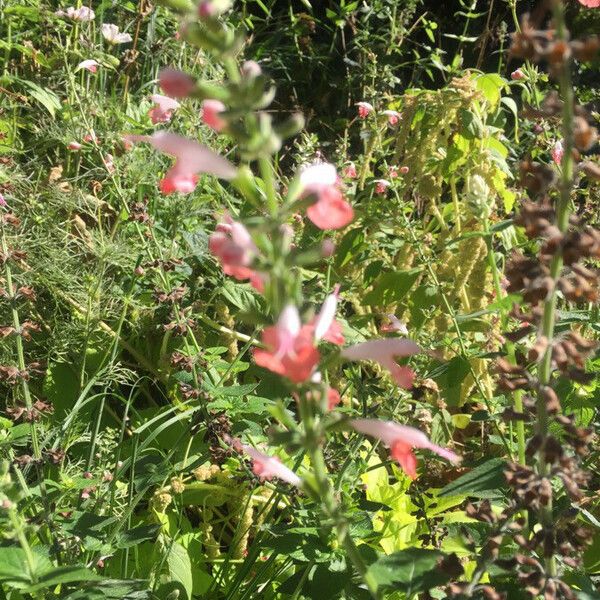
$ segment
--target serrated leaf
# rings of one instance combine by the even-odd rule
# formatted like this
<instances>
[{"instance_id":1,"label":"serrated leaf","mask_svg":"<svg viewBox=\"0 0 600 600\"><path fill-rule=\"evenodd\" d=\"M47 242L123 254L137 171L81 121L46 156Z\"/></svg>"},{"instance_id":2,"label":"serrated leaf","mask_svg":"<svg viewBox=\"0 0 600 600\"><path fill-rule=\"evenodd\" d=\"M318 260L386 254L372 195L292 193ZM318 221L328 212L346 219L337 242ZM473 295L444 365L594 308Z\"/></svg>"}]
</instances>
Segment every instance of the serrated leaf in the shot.
<instances>
[{"instance_id":1,"label":"serrated leaf","mask_svg":"<svg viewBox=\"0 0 600 600\"><path fill-rule=\"evenodd\" d=\"M463 475L447 485L440 491L439 496L451 496L460 495L477 496L486 495L492 491L496 491L506 486L506 481L504 476L504 472L506 464L504 460L500 458L494 458L487 461Z\"/></svg>"}]
</instances>

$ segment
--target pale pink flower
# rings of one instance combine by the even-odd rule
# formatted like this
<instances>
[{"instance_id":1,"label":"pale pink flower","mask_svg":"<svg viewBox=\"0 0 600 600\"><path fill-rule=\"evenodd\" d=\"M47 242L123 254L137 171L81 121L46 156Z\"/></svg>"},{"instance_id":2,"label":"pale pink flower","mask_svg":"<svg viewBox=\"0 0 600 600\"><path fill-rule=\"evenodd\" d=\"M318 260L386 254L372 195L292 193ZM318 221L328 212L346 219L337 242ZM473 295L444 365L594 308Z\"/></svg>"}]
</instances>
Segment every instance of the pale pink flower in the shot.
<instances>
[{"instance_id":1,"label":"pale pink flower","mask_svg":"<svg viewBox=\"0 0 600 600\"><path fill-rule=\"evenodd\" d=\"M7 207L8 204L7 203L5 198L3 194L0 193L0 207Z\"/></svg>"},{"instance_id":2,"label":"pale pink flower","mask_svg":"<svg viewBox=\"0 0 600 600\"><path fill-rule=\"evenodd\" d=\"M362 101L355 104L358 108L358 114L361 119L366 119L368 116L374 109L373 105L367 102Z\"/></svg>"},{"instance_id":3,"label":"pale pink flower","mask_svg":"<svg viewBox=\"0 0 600 600\"><path fill-rule=\"evenodd\" d=\"M113 173L115 170L114 162L114 158L111 154L107 153L103 158L103 161L106 168L109 173Z\"/></svg>"},{"instance_id":4,"label":"pale pink flower","mask_svg":"<svg viewBox=\"0 0 600 600\"><path fill-rule=\"evenodd\" d=\"M580 4L581 4L586 7L591 8L600 8L600 0L579 0Z\"/></svg>"},{"instance_id":5,"label":"pale pink flower","mask_svg":"<svg viewBox=\"0 0 600 600\"><path fill-rule=\"evenodd\" d=\"M87 70L92 73L96 73L98 68L99 64L96 60L92 59L86 59L78 64L76 70L84 69Z\"/></svg>"},{"instance_id":6,"label":"pale pink flower","mask_svg":"<svg viewBox=\"0 0 600 600\"><path fill-rule=\"evenodd\" d=\"M399 170L400 174L404 175L408 174L410 169L409 168L408 166L401 166Z\"/></svg>"},{"instance_id":7,"label":"pale pink flower","mask_svg":"<svg viewBox=\"0 0 600 600\"><path fill-rule=\"evenodd\" d=\"M159 85L166 95L173 98L183 98L189 96L194 90L196 86L195 80L187 74L172 68L164 68L159 74Z\"/></svg>"},{"instance_id":8,"label":"pale pink flower","mask_svg":"<svg viewBox=\"0 0 600 600\"><path fill-rule=\"evenodd\" d=\"M234 178L236 174L236 168L223 157L197 142L166 131L158 131L150 136L142 135L129 135L124 138L131 142L148 142L156 149L177 158L174 164L167 172L159 185L161 192L165 194L169 194L174 192L189 193L194 190L198 180L198 173L207 173L228 180Z\"/></svg>"},{"instance_id":9,"label":"pale pink flower","mask_svg":"<svg viewBox=\"0 0 600 600\"><path fill-rule=\"evenodd\" d=\"M224 104L218 100L212 99L207 99L202 102L202 110L201 117L203 122L208 126L218 132L222 131L228 123L222 118L218 116L223 112L227 109Z\"/></svg>"},{"instance_id":10,"label":"pale pink flower","mask_svg":"<svg viewBox=\"0 0 600 600\"><path fill-rule=\"evenodd\" d=\"M558 139L553 146L551 153L552 159L556 165L561 166L564 154L564 148L562 142Z\"/></svg>"},{"instance_id":11,"label":"pale pink flower","mask_svg":"<svg viewBox=\"0 0 600 600\"><path fill-rule=\"evenodd\" d=\"M244 451L252 460L252 471L262 480L270 480L274 477L286 482L296 487L300 487L302 483L301 478L295 473L281 462L278 457L266 455L253 447L242 443L235 438L231 443L234 448L239 452Z\"/></svg>"},{"instance_id":12,"label":"pale pink flower","mask_svg":"<svg viewBox=\"0 0 600 600\"><path fill-rule=\"evenodd\" d=\"M103 23L101 29L102 34L104 38L108 43L112 45L116 45L131 42L133 37L128 33L120 32L119 27L116 25L107 23Z\"/></svg>"},{"instance_id":13,"label":"pale pink flower","mask_svg":"<svg viewBox=\"0 0 600 600\"><path fill-rule=\"evenodd\" d=\"M387 333L394 332L399 333L403 335L408 335L408 331L407 327L405 323L400 321L393 313L386 315L390 322L389 324L383 325L381 326L380 331Z\"/></svg>"},{"instance_id":14,"label":"pale pink flower","mask_svg":"<svg viewBox=\"0 0 600 600\"><path fill-rule=\"evenodd\" d=\"M343 173L345 178L353 179L357 177L357 172L355 164L351 162L344 168L344 172Z\"/></svg>"},{"instance_id":15,"label":"pale pink flower","mask_svg":"<svg viewBox=\"0 0 600 600\"><path fill-rule=\"evenodd\" d=\"M71 141L67 146L68 149L72 151L77 151L81 149L82 148L82 144L78 142L74 141Z\"/></svg>"},{"instance_id":16,"label":"pale pink flower","mask_svg":"<svg viewBox=\"0 0 600 600\"><path fill-rule=\"evenodd\" d=\"M425 434L418 429L398 424L394 422L372 419L353 419L349 422L356 431L379 439L384 445L390 448L390 454L400 465L409 477L416 479L416 458L412 450L416 448L421 449L427 449L454 463L460 462L460 457L450 450L441 447L431 442Z\"/></svg>"},{"instance_id":17,"label":"pale pink flower","mask_svg":"<svg viewBox=\"0 0 600 600\"><path fill-rule=\"evenodd\" d=\"M225 274L231 276L240 281L249 280L252 286L260 292L264 292L264 276L249 267L258 255L258 250L253 241L250 234L243 224L232 220L230 216L226 216L224 221L218 224L215 232L209 236L209 251L218 258Z\"/></svg>"},{"instance_id":18,"label":"pale pink flower","mask_svg":"<svg viewBox=\"0 0 600 600\"><path fill-rule=\"evenodd\" d=\"M388 171L388 177L391 179L397 178L398 176L398 167L396 166L389 166Z\"/></svg>"},{"instance_id":19,"label":"pale pink flower","mask_svg":"<svg viewBox=\"0 0 600 600\"><path fill-rule=\"evenodd\" d=\"M314 327L314 338L316 342L323 339L337 345L344 344L344 338L340 324L336 321L335 316L337 309L339 294L339 284L335 286L333 292L327 296L318 314L311 325Z\"/></svg>"},{"instance_id":20,"label":"pale pink flower","mask_svg":"<svg viewBox=\"0 0 600 600\"><path fill-rule=\"evenodd\" d=\"M54 13L58 16L65 17L75 21L83 22L90 21L94 20L95 14L93 10L84 6L80 8L69 7L65 10L59 10Z\"/></svg>"},{"instance_id":21,"label":"pale pink flower","mask_svg":"<svg viewBox=\"0 0 600 600\"><path fill-rule=\"evenodd\" d=\"M341 403L341 397L338 391L333 388L328 388L327 395L327 406L328 410L332 410Z\"/></svg>"},{"instance_id":22,"label":"pale pink flower","mask_svg":"<svg viewBox=\"0 0 600 600\"><path fill-rule=\"evenodd\" d=\"M302 170L299 175L302 197L315 196L317 201L307 208L307 217L320 229L339 229L349 224L354 219L354 212L350 204L345 200L341 191L338 176L334 165L327 163L313 163Z\"/></svg>"},{"instance_id":23,"label":"pale pink flower","mask_svg":"<svg viewBox=\"0 0 600 600\"><path fill-rule=\"evenodd\" d=\"M521 80L526 78L526 74L521 68L517 69L511 73L511 79L516 81Z\"/></svg>"},{"instance_id":24,"label":"pale pink flower","mask_svg":"<svg viewBox=\"0 0 600 600\"><path fill-rule=\"evenodd\" d=\"M388 124L393 127L393 126L397 125L401 117L400 113L394 110L386 110L382 113L388 117Z\"/></svg>"},{"instance_id":25,"label":"pale pink flower","mask_svg":"<svg viewBox=\"0 0 600 600\"><path fill-rule=\"evenodd\" d=\"M198 14L200 18L204 19L206 18L218 16L224 12L229 8L231 4L230 0L201 0L198 6Z\"/></svg>"},{"instance_id":26,"label":"pale pink flower","mask_svg":"<svg viewBox=\"0 0 600 600\"><path fill-rule=\"evenodd\" d=\"M248 61L244 61L241 67L241 74L245 77L251 79L258 77L262 74L262 70L259 64L255 61L251 60L246 60Z\"/></svg>"},{"instance_id":27,"label":"pale pink flower","mask_svg":"<svg viewBox=\"0 0 600 600\"><path fill-rule=\"evenodd\" d=\"M180 103L169 97L158 94L154 94L150 97L155 104L150 110L148 114L153 124L164 123L168 122L171 120L173 112L180 107Z\"/></svg>"},{"instance_id":28,"label":"pale pink flower","mask_svg":"<svg viewBox=\"0 0 600 600\"><path fill-rule=\"evenodd\" d=\"M313 328L310 324L302 326L297 308L289 304L282 312L276 324L265 329L262 334L262 342L267 349L258 348L254 349L253 356L256 364L276 373L286 377L295 383L300 383L308 380L311 376L320 359L320 354L314 345Z\"/></svg>"},{"instance_id":29,"label":"pale pink flower","mask_svg":"<svg viewBox=\"0 0 600 600\"><path fill-rule=\"evenodd\" d=\"M400 386L406 389L411 388L414 378L414 372L408 367L399 366L394 359L405 357L419 353L421 349L416 343L410 340L397 338L391 338L389 339L383 339L373 340L357 344L343 349L341 353L342 357L346 358L352 361L372 360L378 363L390 372L395 382Z\"/></svg>"},{"instance_id":30,"label":"pale pink flower","mask_svg":"<svg viewBox=\"0 0 600 600\"><path fill-rule=\"evenodd\" d=\"M96 135L94 131L92 130L91 132L83 136L83 141L87 143L94 143L98 144L99 143L99 139Z\"/></svg>"},{"instance_id":31,"label":"pale pink flower","mask_svg":"<svg viewBox=\"0 0 600 600\"><path fill-rule=\"evenodd\" d=\"M376 193L381 195L385 194L390 185L391 185L390 182L384 179L377 179L373 182L375 183L375 191Z\"/></svg>"}]
</instances>

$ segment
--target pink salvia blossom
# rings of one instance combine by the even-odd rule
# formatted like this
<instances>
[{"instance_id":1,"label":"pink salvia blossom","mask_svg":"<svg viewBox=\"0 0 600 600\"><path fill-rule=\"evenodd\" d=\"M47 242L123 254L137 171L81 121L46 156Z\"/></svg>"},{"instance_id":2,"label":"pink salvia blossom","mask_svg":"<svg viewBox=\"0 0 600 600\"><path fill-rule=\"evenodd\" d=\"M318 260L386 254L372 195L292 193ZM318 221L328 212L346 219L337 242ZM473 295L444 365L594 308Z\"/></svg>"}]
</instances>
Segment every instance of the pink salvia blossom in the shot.
<instances>
[{"instance_id":1,"label":"pink salvia blossom","mask_svg":"<svg viewBox=\"0 0 600 600\"><path fill-rule=\"evenodd\" d=\"M173 98L184 98L190 95L194 90L196 86L195 80L187 74L172 68L164 68L159 74L159 85L166 95Z\"/></svg>"},{"instance_id":2,"label":"pink salvia blossom","mask_svg":"<svg viewBox=\"0 0 600 600\"><path fill-rule=\"evenodd\" d=\"M296 306L288 305L282 312L276 324L263 330L262 341L267 349L257 348L252 352L256 364L286 377L295 383L300 383L308 380L311 376L320 359L320 354L314 345L313 326L301 324Z\"/></svg>"},{"instance_id":3,"label":"pink salvia blossom","mask_svg":"<svg viewBox=\"0 0 600 600\"><path fill-rule=\"evenodd\" d=\"M579 3L586 7L591 8L600 8L600 0L579 0Z\"/></svg>"},{"instance_id":4,"label":"pink salvia blossom","mask_svg":"<svg viewBox=\"0 0 600 600\"><path fill-rule=\"evenodd\" d=\"M0 207L7 207L8 205L5 198L3 194L0 193Z\"/></svg>"},{"instance_id":5,"label":"pink salvia blossom","mask_svg":"<svg viewBox=\"0 0 600 600\"><path fill-rule=\"evenodd\" d=\"M375 180L375 191L376 193L381 195L385 194L390 185L391 185L390 182L384 179L379 179Z\"/></svg>"},{"instance_id":6,"label":"pink salvia blossom","mask_svg":"<svg viewBox=\"0 0 600 600\"><path fill-rule=\"evenodd\" d=\"M511 79L516 81L521 80L526 78L526 74L521 68L517 69L511 73Z\"/></svg>"},{"instance_id":7,"label":"pink salvia blossom","mask_svg":"<svg viewBox=\"0 0 600 600\"><path fill-rule=\"evenodd\" d=\"M390 166L388 169L388 176L390 179L394 179L398 177L398 167L394 166Z\"/></svg>"},{"instance_id":8,"label":"pink salvia blossom","mask_svg":"<svg viewBox=\"0 0 600 600\"><path fill-rule=\"evenodd\" d=\"M402 322L393 314L386 315L390 322L390 324L382 325L380 329L381 331L386 333L395 332L399 333L403 335L408 335L408 330L406 324Z\"/></svg>"},{"instance_id":9,"label":"pink salvia blossom","mask_svg":"<svg viewBox=\"0 0 600 600\"><path fill-rule=\"evenodd\" d=\"M355 104L358 108L358 114L360 119L366 119L368 116L374 109L373 105L367 102L362 101Z\"/></svg>"},{"instance_id":10,"label":"pink salvia blossom","mask_svg":"<svg viewBox=\"0 0 600 600\"><path fill-rule=\"evenodd\" d=\"M202 112L201 117L203 122L212 129L218 132L222 131L228 123L222 118L218 116L223 112L227 109L224 104L218 100L210 99L202 101Z\"/></svg>"},{"instance_id":11,"label":"pink salvia blossom","mask_svg":"<svg viewBox=\"0 0 600 600\"><path fill-rule=\"evenodd\" d=\"M248 61L244 61L241 67L241 74L245 77L251 79L258 77L262 74L262 70L259 64L255 61L251 60L246 60Z\"/></svg>"},{"instance_id":12,"label":"pink salvia blossom","mask_svg":"<svg viewBox=\"0 0 600 600\"><path fill-rule=\"evenodd\" d=\"M128 33L120 32L119 27L116 25L107 23L103 23L101 29L102 35L107 42L112 45L116 45L131 42L133 37Z\"/></svg>"},{"instance_id":13,"label":"pink salvia blossom","mask_svg":"<svg viewBox=\"0 0 600 600\"><path fill-rule=\"evenodd\" d=\"M84 69L87 70L92 73L96 73L98 68L99 64L96 60L92 59L87 59L79 63L76 70Z\"/></svg>"},{"instance_id":14,"label":"pink salvia blossom","mask_svg":"<svg viewBox=\"0 0 600 600\"><path fill-rule=\"evenodd\" d=\"M320 311L313 322L314 332L314 338L317 342L322 339L339 346L345 342L341 327L335 318L337 308L339 293L339 285L336 286L332 294L328 295L323 304Z\"/></svg>"},{"instance_id":15,"label":"pink salvia blossom","mask_svg":"<svg viewBox=\"0 0 600 600\"><path fill-rule=\"evenodd\" d=\"M209 250L219 261L225 274L231 276L240 281L249 280L252 286L260 292L264 292L264 276L254 270L250 266L259 253L253 241L250 234L243 224L233 221L228 215L223 222L219 223L215 232L209 238Z\"/></svg>"},{"instance_id":16,"label":"pink salvia blossom","mask_svg":"<svg viewBox=\"0 0 600 600\"><path fill-rule=\"evenodd\" d=\"M399 170L400 174L404 175L409 173L409 169L410 170L408 166L401 166Z\"/></svg>"},{"instance_id":17,"label":"pink salvia blossom","mask_svg":"<svg viewBox=\"0 0 600 600\"><path fill-rule=\"evenodd\" d=\"M556 165L561 166L564 154L564 148L562 142L558 139L553 146L551 153L552 159Z\"/></svg>"},{"instance_id":18,"label":"pink salvia blossom","mask_svg":"<svg viewBox=\"0 0 600 600\"><path fill-rule=\"evenodd\" d=\"M71 6L64 10L59 10L54 13L58 16L65 17L75 21L84 22L91 21L95 19L95 14L93 10L89 8L84 6L80 8L76 8Z\"/></svg>"},{"instance_id":19,"label":"pink salvia blossom","mask_svg":"<svg viewBox=\"0 0 600 600\"><path fill-rule=\"evenodd\" d=\"M158 131L150 136L142 135L131 135L125 136L126 140L132 142L148 142L156 149L177 158L174 164L167 172L164 178L159 185L161 192L167 195L174 192L189 193L194 190L198 180L198 173L204 173L211 174L223 179L229 180L235 177L236 171L235 167L223 157L195 141L166 131Z\"/></svg>"},{"instance_id":20,"label":"pink salvia blossom","mask_svg":"<svg viewBox=\"0 0 600 600\"><path fill-rule=\"evenodd\" d=\"M300 487L302 483L301 478L295 473L281 462L278 457L267 455L249 445L243 444L238 440L233 440L232 444L234 448L247 454L252 460L252 471L262 480L270 480L275 477L296 487Z\"/></svg>"},{"instance_id":21,"label":"pink salvia blossom","mask_svg":"<svg viewBox=\"0 0 600 600\"><path fill-rule=\"evenodd\" d=\"M344 198L340 188L340 183L334 165L327 163L314 163L302 170L299 177L302 190L302 197L315 196L317 201L307 208L307 216L317 227L324 230L329 229L339 229L349 224L354 219L354 212L351 206Z\"/></svg>"},{"instance_id":22,"label":"pink salvia blossom","mask_svg":"<svg viewBox=\"0 0 600 600\"><path fill-rule=\"evenodd\" d=\"M441 447L431 442L425 434L418 429L398 424L394 422L372 419L354 419L349 422L356 431L379 439L383 444L390 448L390 454L400 465L409 477L415 479L417 462L413 452L413 448L427 449L454 463L460 462L460 457L450 450Z\"/></svg>"},{"instance_id":23,"label":"pink salvia blossom","mask_svg":"<svg viewBox=\"0 0 600 600\"><path fill-rule=\"evenodd\" d=\"M357 171L354 163L351 162L351 163L344 168L344 172L343 173L345 178L353 179L357 177Z\"/></svg>"},{"instance_id":24,"label":"pink salvia blossom","mask_svg":"<svg viewBox=\"0 0 600 600\"><path fill-rule=\"evenodd\" d=\"M82 148L82 144L78 142L74 141L71 141L67 146L68 150L75 151L77 151L81 149Z\"/></svg>"},{"instance_id":25,"label":"pink salvia blossom","mask_svg":"<svg viewBox=\"0 0 600 600\"><path fill-rule=\"evenodd\" d=\"M150 110L148 114L153 124L164 123L168 122L171 120L173 112L180 107L180 103L169 97L158 94L154 94L150 97L155 104Z\"/></svg>"},{"instance_id":26,"label":"pink salvia blossom","mask_svg":"<svg viewBox=\"0 0 600 600\"><path fill-rule=\"evenodd\" d=\"M382 113L388 117L388 124L393 127L393 126L397 125L399 121L401 116L400 113L394 110L386 110Z\"/></svg>"},{"instance_id":27,"label":"pink salvia blossom","mask_svg":"<svg viewBox=\"0 0 600 600\"><path fill-rule=\"evenodd\" d=\"M383 339L373 340L357 344L343 349L341 353L343 357L353 361L371 360L377 362L391 373L393 379L400 386L406 389L412 387L414 376L412 369L398 365L395 359L405 357L419 353L421 349L416 343L410 340L397 338L391 338L389 339Z\"/></svg>"}]
</instances>

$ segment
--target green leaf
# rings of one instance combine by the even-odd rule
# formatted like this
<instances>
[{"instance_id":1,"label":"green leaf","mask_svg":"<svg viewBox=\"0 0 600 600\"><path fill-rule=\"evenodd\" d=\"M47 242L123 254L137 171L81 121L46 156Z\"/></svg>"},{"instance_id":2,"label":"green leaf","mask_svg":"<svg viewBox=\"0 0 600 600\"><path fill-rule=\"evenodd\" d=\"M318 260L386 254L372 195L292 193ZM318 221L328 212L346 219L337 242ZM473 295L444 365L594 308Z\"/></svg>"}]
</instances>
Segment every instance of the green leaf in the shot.
<instances>
[{"instance_id":1,"label":"green leaf","mask_svg":"<svg viewBox=\"0 0 600 600\"><path fill-rule=\"evenodd\" d=\"M368 572L381 588L391 588L402 591L409 597L428 590L444 583L450 579L450 575L439 569L439 563L446 555L438 550L418 548L410 548L392 554L388 556L382 556L368 568Z\"/></svg>"},{"instance_id":2,"label":"green leaf","mask_svg":"<svg viewBox=\"0 0 600 600\"><path fill-rule=\"evenodd\" d=\"M28 95L44 106L53 118L55 117L56 111L61 109L61 104L59 98L52 91L43 88L33 82L26 80L18 80L27 90Z\"/></svg>"},{"instance_id":3,"label":"green leaf","mask_svg":"<svg viewBox=\"0 0 600 600\"><path fill-rule=\"evenodd\" d=\"M167 563L169 581L177 584L171 589L179 589L181 600L192 600L193 579L192 574L192 567L189 555L186 549L175 541L168 550ZM181 595L183 591L185 595Z\"/></svg>"},{"instance_id":4,"label":"green leaf","mask_svg":"<svg viewBox=\"0 0 600 600\"><path fill-rule=\"evenodd\" d=\"M493 111L498 106L501 96L501 91L505 86L506 84L503 78L499 75L495 73L490 73L481 75L476 78L476 83L478 90L482 92Z\"/></svg>"},{"instance_id":5,"label":"green leaf","mask_svg":"<svg viewBox=\"0 0 600 600\"><path fill-rule=\"evenodd\" d=\"M440 491L439 496L445 496L466 495L480 497L484 497L489 496L492 491L496 492L501 488L506 486L504 472L506 464L504 460L500 458L494 458L485 462L447 485Z\"/></svg>"},{"instance_id":6,"label":"green leaf","mask_svg":"<svg viewBox=\"0 0 600 600\"><path fill-rule=\"evenodd\" d=\"M38 578L36 585L31 586L26 590L30 593L46 588L53 587L61 584L65 584L77 582L101 580L103 578L81 565L71 565L67 566L57 567L46 573L42 576Z\"/></svg>"},{"instance_id":7,"label":"green leaf","mask_svg":"<svg viewBox=\"0 0 600 600\"><path fill-rule=\"evenodd\" d=\"M373 285L373 289L365 295L363 302L368 305L383 306L400 301L410 290L418 278L420 273L420 269L414 269L409 271L401 271L385 273L378 277Z\"/></svg>"},{"instance_id":8,"label":"green leaf","mask_svg":"<svg viewBox=\"0 0 600 600\"><path fill-rule=\"evenodd\" d=\"M161 524L151 524L149 525L144 525L133 528L120 534L116 542L116 546L121 549L135 546L144 541L155 539L161 529Z\"/></svg>"}]
</instances>

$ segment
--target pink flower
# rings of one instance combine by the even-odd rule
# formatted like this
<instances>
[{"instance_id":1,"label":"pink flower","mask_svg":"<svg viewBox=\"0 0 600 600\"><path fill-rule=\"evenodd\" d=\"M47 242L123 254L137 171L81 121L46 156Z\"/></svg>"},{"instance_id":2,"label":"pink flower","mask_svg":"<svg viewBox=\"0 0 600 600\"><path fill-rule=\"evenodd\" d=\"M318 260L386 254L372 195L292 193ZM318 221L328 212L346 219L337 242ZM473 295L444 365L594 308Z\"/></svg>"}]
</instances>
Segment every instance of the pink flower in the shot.
<instances>
[{"instance_id":1,"label":"pink flower","mask_svg":"<svg viewBox=\"0 0 600 600\"><path fill-rule=\"evenodd\" d=\"M173 156L177 159L174 164L167 172L159 185L161 192L167 195L174 192L189 193L194 190L198 180L198 173L207 173L228 180L236 176L236 168L228 161L208 148L194 141L166 131L158 131L150 136L140 135L129 135L124 138L131 142L149 142L155 149Z\"/></svg>"},{"instance_id":2,"label":"pink flower","mask_svg":"<svg viewBox=\"0 0 600 600\"><path fill-rule=\"evenodd\" d=\"M248 79L252 79L257 77L262 74L262 70L260 66L256 61L248 60L243 63L241 67L241 74Z\"/></svg>"},{"instance_id":3,"label":"pink flower","mask_svg":"<svg viewBox=\"0 0 600 600\"><path fill-rule=\"evenodd\" d=\"M314 328L314 338L316 342L323 339L337 345L342 345L345 341L340 324L335 319L339 294L339 285L336 286L332 294L328 295L323 304L320 311L314 320L312 324Z\"/></svg>"},{"instance_id":4,"label":"pink flower","mask_svg":"<svg viewBox=\"0 0 600 600\"><path fill-rule=\"evenodd\" d=\"M404 175L408 174L410 169L409 168L408 166L401 166L399 171L400 173L400 174Z\"/></svg>"},{"instance_id":5,"label":"pink flower","mask_svg":"<svg viewBox=\"0 0 600 600\"><path fill-rule=\"evenodd\" d=\"M90 21L94 20L95 14L93 10L84 6L80 8L69 7L65 10L59 10L54 13L58 16L66 17L75 21L83 22Z\"/></svg>"},{"instance_id":6,"label":"pink flower","mask_svg":"<svg viewBox=\"0 0 600 600\"><path fill-rule=\"evenodd\" d=\"M173 98L183 98L189 96L194 90L196 86L195 80L190 76L180 71L170 68L164 68L159 74L159 85L166 95Z\"/></svg>"},{"instance_id":7,"label":"pink flower","mask_svg":"<svg viewBox=\"0 0 600 600\"><path fill-rule=\"evenodd\" d=\"M521 80L526 78L526 74L521 68L517 69L511 73L511 79L516 81Z\"/></svg>"},{"instance_id":8,"label":"pink flower","mask_svg":"<svg viewBox=\"0 0 600 600\"><path fill-rule=\"evenodd\" d=\"M180 104L174 99L158 94L154 94L150 97L155 104L150 110L148 114L153 124L164 123L168 122L171 120L173 112L180 107Z\"/></svg>"},{"instance_id":9,"label":"pink flower","mask_svg":"<svg viewBox=\"0 0 600 600\"><path fill-rule=\"evenodd\" d=\"M302 170L299 177L302 190L302 197L315 196L317 201L307 208L307 216L317 227L324 230L329 229L339 229L349 224L354 219L354 212L351 206L344 198L339 186L338 176L334 165L327 163L315 163Z\"/></svg>"},{"instance_id":10,"label":"pink flower","mask_svg":"<svg viewBox=\"0 0 600 600\"><path fill-rule=\"evenodd\" d=\"M99 143L99 140L96 135L94 131L92 130L91 132L83 136L83 141L87 143Z\"/></svg>"},{"instance_id":11,"label":"pink flower","mask_svg":"<svg viewBox=\"0 0 600 600\"><path fill-rule=\"evenodd\" d=\"M396 111L392 110L386 110L382 113L388 117L388 124L393 127L393 126L397 125L401 117L400 113Z\"/></svg>"},{"instance_id":12,"label":"pink flower","mask_svg":"<svg viewBox=\"0 0 600 600\"><path fill-rule=\"evenodd\" d=\"M386 315L390 322L389 324L383 325L381 326L380 331L386 333L396 332L404 335L408 335L408 330L406 324L402 322L393 314Z\"/></svg>"},{"instance_id":13,"label":"pink flower","mask_svg":"<svg viewBox=\"0 0 600 600\"><path fill-rule=\"evenodd\" d=\"M230 6L230 0L201 0L198 6L198 14L201 19L218 16L227 10Z\"/></svg>"},{"instance_id":14,"label":"pink flower","mask_svg":"<svg viewBox=\"0 0 600 600\"><path fill-rule=\"evenodd\" d=\"M218 132L222 131L227 124L227 122L218 115L226 110L225 105L220 101L212 99L207 99L202 102L202 112L201 117L203 122L212 129Z\"/></svg>"},{"instance_id":15,"label":"pink flower","mask_svg":"<svg viewBox=\"0 0 600 600\"><path fill-rule=\"evenodd\" d=\"M415 428L398 424L394 422L372 419L355 419L350 421L351 426L358 432L377 438L385 445L390 448L390 454L400 465L407 475L413 479L417 477L416 470L417 462L412 448L427 449L454 463L460 462L460 457L453 452L432 443L425 434Z\"/></svg>"},{"instance_id":16,"label":"pink flower","mask_svg":"<svg viewBox=\"0 0 600 600\"><path fill-rule=\"evenodd\" d=\"M329 388L327 392L328 410L332 410L341 403L341 397L338 391L333 388Z\"/></svg>"},{"instance_id":17,"label":"pink flower","mask_svg":"<svg viewBox=\"0 0 600 600\"><path fill-rule=\"evenodd\" d=\"M101 31L104 38L109 44L114 45L120 44L127 43L132 41L132 36L127 33L120 32L118 26L113 24L104 23L101 27Z\"/></svg>"},{"instance_id":18,"label":"pink flower","mask_svg":"<svg viewBox=\"0 0 600 600\"><path fill-rule=\"evenodd\" d=\"M234 221L227 216L225 222L219 224L216 231L209 238L209 251L218 258L225 274L231 276L240 281L249 279L252 286L260 292L264 292L264 276L249 267L259 253L248 231L243 224Z\"/></svg>"},{"instance_id":19,"label":"pink flower","mask_svg":"<svg viewBox=\"0 0 600 600\"><path fill-rule=\"evenodd\" d=\"M592 8L599 8L600 6L600 0L579 0L580 4L587 7Z\"/></svg>"},{"instance_id":20,"label":"pink flower","mask_svg":"<svg viewBox=\"0 0 600 600\"><path fill-rule=\"evenodd\" d=\"M357 171L355 166L353 162L350 163L350 164L346 166L343 173L344 173L344 177L351 179L353 179L357 177Z\"/></svg>"},{"instance_id":21,"label":"pink flower","mask_svg":"<svg viewBox=\"0 0 600 600\"><path fill-rule=\"evenodd\" d=\"M271 456L267 455L248 445L241 443L238 439L233 439L232 444L235 450L245 452L252 460L252 471L262 480L270 480L275 477L296 487L300 487L302 483L301 478L289 468L284 465L278 457Z\"/></svg>"},{"instance_id":22,"label":"pink flower","mask_svg":"<svg viewBox=\"0 0 600 600\"><path fill-rule=\"evenodd\" d=\"M114 158L111 154L107 153L103 158L103 161L106 168L109 173L113 173L115 170L114 162Z\"/></svg>"},{"instance_id":23,"label":"pink flower","mask_svg":"<svg viewBox=\"0 0 600 600\"><path fill-rule=\"evenodd\" d=\"M374 109L373 105L367 102L362 101L355 104L358 106L358 114L360 119L366 119L368 116Z\"/></svg>"},{"instance_id":24,"label":"pink flower","mask_svg":"<svg viewBox=\"0 0 600 600\"><path fill-rule=\"evenodd\" d=\"M82 148L82 144L78 142L74 141L71 141L67 146L68 150L75 151L77 151L81 149Z\"/></svg>"},{"instance_id":25,"label":"pink flower","mask_svg":"<svg viewBox=\"0 0 600 600\"><path fill-rule=\"evenodd\" d=\"M78 64L76 70L85 69L92 73L96 73L98 68L99 64L96 60L90 59L86 59Z\"/></svg>"},{"instance_id":26,"label":"pink flower","mask_svg":"<svg viewBox=\"0 0 600 600\"><path fill-rule=\"evenodd\" d=\"M562 142L558 139L553 146L551 153L552 159L556 165L561 166L564 154L564 150Z\"/></svg>"},{"instance_id":27,"label":"pink flower","mask_svg":"<svg viewBox=\"0 0 600 600\"><path fill-rule=\"evenodd\" d=\"M285 376L295 383L300 383L308 380L320 359L320 355L314 344L313 327L309 325L301 325L300 319L296 306L288 305L282 312L276 324L263 330L262 341L267 349L255 349L253 354L256 364L278 374Z\"/></svg>"},{"instance_id":28,"label":"pink flower","mask_svg":"<svg viewBox=\"0 0 600 600\"><path fill-rule=\"evenodd\" d=\"M391 338L389 339L383 339L373 340L357 344L346 348L342 350L341 355L346 358L352 361L371 360L377 362L390 372L395 382L402 387L408 390L412 385L415 376L411 368L399 366L395 361L395 359L409 356L421 352L420 347L414 342L410 340L397 338Z\"/></svg>"},{"instance_id":29,"label":"pink flower","mask_svg":"<svg viewBox=\"0 0 600 600\"><path fill-rule=\"evenodd\" d=\"M391 179L397 178L398 176L398 167L394 166L390 166L388 169L388 177Z\"/></svg>"},{"instance_id":30,"label":"pink flower","mask_svg":"<svg viewBox=\"0 0 600 600\"><path fill-rule=\"evenodd\" d=\"M7 207L8 205L5 198L3 194L0 193L0 207Z\"/></svg>"},{"instance_id":31,"label":"pink flower","mask_svg":"<svg viewBox=\"0 0 600 600\"><path fill-rule=\"evenodd\" d=\"M378 179L376 180L375 181L375 192L380 195L385 194L389 186L391 185L390 182L384 179Z\"/></svg>"}]
</instances>

